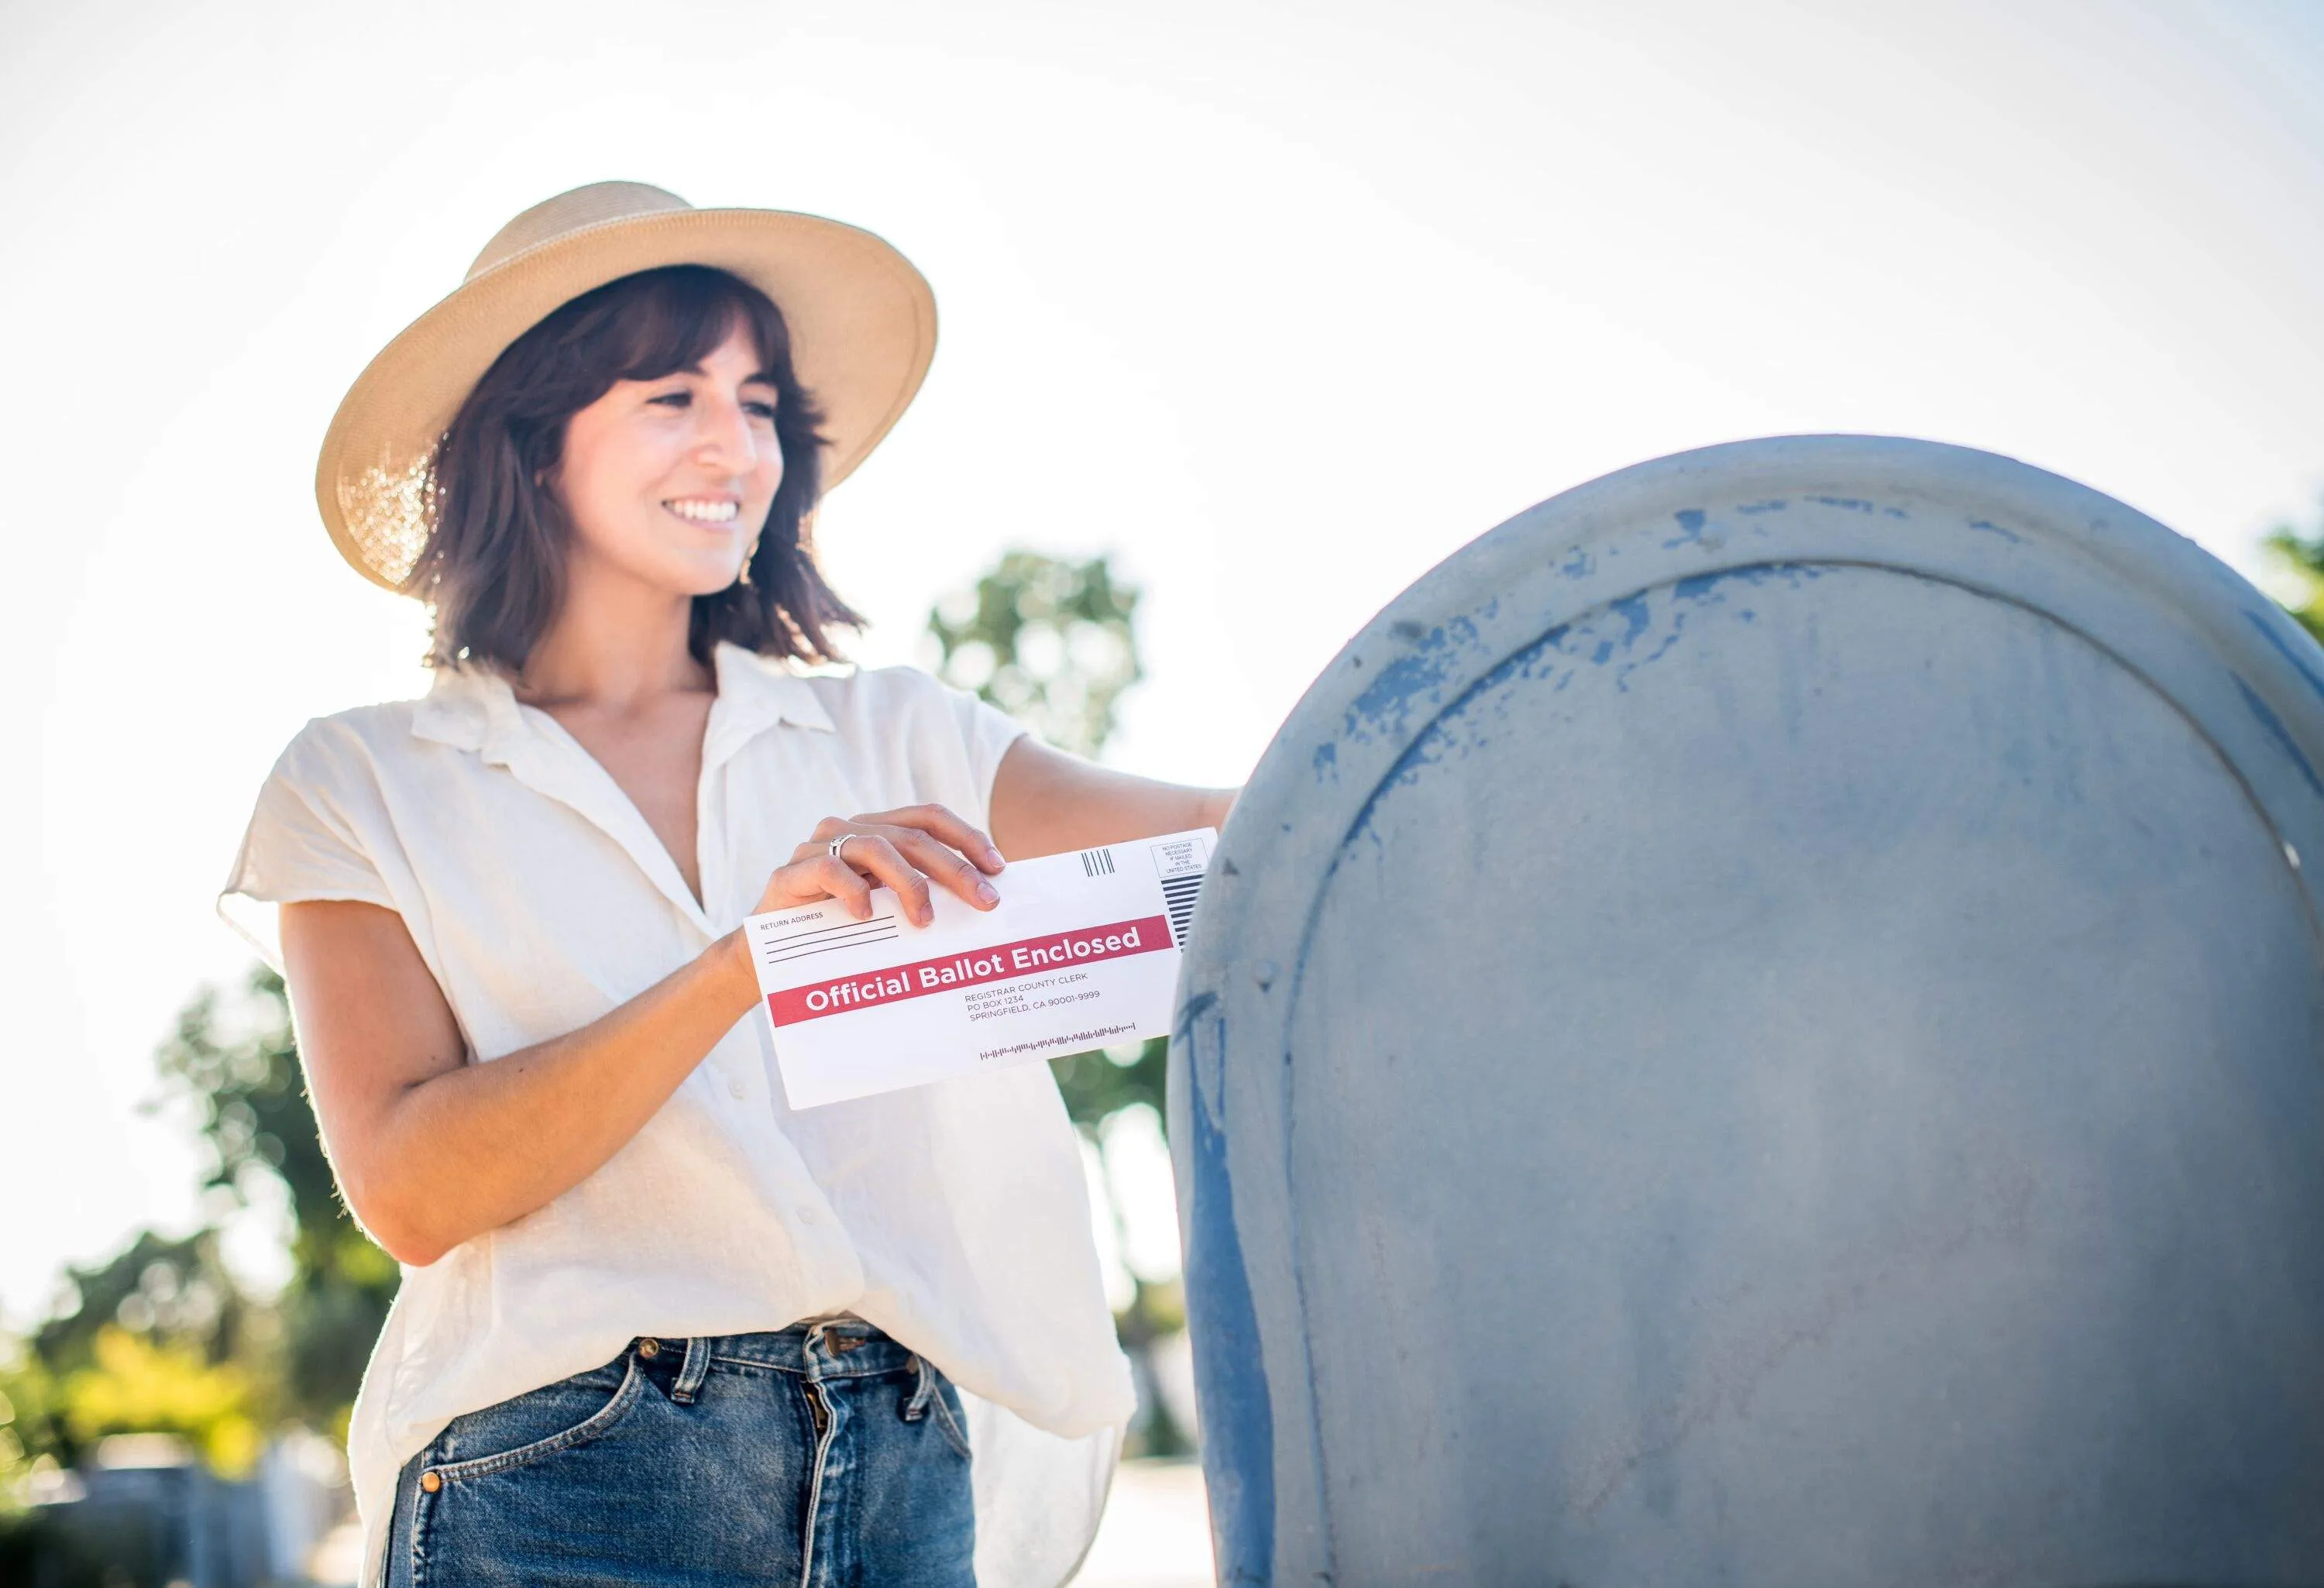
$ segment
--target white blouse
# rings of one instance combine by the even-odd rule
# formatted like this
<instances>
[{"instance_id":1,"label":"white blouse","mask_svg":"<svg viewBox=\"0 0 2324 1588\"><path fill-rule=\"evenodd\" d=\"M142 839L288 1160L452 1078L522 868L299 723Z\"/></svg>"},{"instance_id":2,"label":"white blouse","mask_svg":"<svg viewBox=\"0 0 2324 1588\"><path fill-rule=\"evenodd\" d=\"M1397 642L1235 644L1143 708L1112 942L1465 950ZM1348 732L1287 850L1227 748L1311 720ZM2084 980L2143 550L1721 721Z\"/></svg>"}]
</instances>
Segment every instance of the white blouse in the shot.
<instances>
[{"instance_id":1,"label":"white blouse","mask_svg":"<svg viewBox=\"0 0 2324 1588\"><path fill-rule=\"evenodd\" d=\"M928 1357L955 1381L970 1411L981 1583L1051 1588L1070 1574L1093 1531L1135 1397L1103 1295L1079 1148L1051 1075L1036 1064L793 1113L782 1095L767 1022L754 1012L729 1031L634 1138L594 1174L537 1212L468 1241L425 1268L410 1268L368 1366L350 1428L350 1462L365 1536L366 1582L378 1582L396 1473L453 1418L611 1360L636 1335L687 1336L777 1329L805 1317L849 1310ZM640 993L736 927L819 818L934 800L984 827L993 776L1020 726L982 702L909 668L804 677L733 645L720 646L697 802L698 904L658 837L607 773L550 716L519 703L504 679L483 669L441 669L425 699L364 707L312 722L290 743L263 789L220 906L274 958L270 902L355 899L398 911L449 1003L475 1063L567 1033Z\"/></svg>"}]
</instances>

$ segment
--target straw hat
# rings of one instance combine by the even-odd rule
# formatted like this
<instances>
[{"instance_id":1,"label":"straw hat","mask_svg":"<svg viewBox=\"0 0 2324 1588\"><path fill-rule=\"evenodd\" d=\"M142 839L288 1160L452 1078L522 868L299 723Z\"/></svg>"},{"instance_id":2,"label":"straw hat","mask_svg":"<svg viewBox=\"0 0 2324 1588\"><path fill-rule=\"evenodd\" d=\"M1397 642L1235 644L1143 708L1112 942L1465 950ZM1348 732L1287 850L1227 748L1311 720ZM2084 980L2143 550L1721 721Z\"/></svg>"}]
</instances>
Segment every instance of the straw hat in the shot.
<instances>
[{"instance_id":1,"label":"straw hat","mask_svg":"<svg viewBox=\"0 0 2324 1588\"><path fill-rule=\"evenodd\" d=\"M757 286L779 304L790 332L796 372L826 412L825 488L845 478L891 428L918 390L935 349L934 297L923 276L893 247L870 233L818 217L768 209L696 209L668 191L639 182L607 181L572 189L524 210L492 238L468 270L463 285L407 328L372 360L343 399L324 440L317 473L318 504L335 545L354 567L378 584L399 589L427 538L426 470L434 448L475 382L515 338L573 297L638 271L686 263L721 268Z\"/></svg>"}]
</instances>

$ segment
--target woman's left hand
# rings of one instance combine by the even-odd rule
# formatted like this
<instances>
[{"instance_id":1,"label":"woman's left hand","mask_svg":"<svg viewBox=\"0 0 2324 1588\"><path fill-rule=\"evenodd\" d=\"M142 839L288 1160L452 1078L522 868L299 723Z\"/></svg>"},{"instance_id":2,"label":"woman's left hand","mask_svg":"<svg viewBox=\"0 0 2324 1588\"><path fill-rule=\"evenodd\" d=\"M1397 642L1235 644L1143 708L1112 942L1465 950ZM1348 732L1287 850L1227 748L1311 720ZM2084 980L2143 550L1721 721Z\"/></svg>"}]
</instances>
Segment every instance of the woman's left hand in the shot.
<instances>
[{"instance_id":1,"label":"woman's left hand","mask_svg":"<svg viewBox=\"0 0 2324 1588\"><path fill-rule=\"evenodd\" d=\"M759 913L825 895L841 900L859 919L869 914L869 884L891 887L916 924L926 926L932 919L929 886L939 883L981 911L994 908L1000 897L986 877L1002 871L1005 862L988 836L944 806L932 803L844 817L825 817L769 882ZM834 857L835 844L845 844Z\"/></svg>"}]
</instances>

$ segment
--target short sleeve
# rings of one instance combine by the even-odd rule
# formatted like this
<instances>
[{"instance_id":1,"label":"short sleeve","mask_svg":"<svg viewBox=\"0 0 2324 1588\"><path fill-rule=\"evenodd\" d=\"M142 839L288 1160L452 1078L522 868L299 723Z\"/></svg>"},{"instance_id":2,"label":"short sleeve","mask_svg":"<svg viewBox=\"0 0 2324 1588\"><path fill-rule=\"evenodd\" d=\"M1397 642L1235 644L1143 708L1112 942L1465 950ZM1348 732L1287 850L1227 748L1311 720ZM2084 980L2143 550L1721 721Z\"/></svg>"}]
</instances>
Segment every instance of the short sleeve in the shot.
<instances>
[{"instance_id":1,"label":"short sleeve","mask_svg":"<svg viewBox=\"0 0 2324 1588\"><path fill-rule=\"evenodd\" d=\"M302 731L279 759L262 789L217 905L222 917L255 946L271 965L281 968L274 911L263 906L309 900L352 900L396 909L392 895L359 837L364 810L379 805L378 792L360 762L334 743L329 722L319 719Z\"/></svg>"},{"instance_id":2,"label":"short sleeve","mask_svg":"<svg viewBox=\"0 0 2324 1588\"><path fill-rule=\"evenodd\" d=\"M1029 733L1028 727L975 694L937 680L936 684L962 736L971 778L975 785L980 808L989 814L992 785L1006 751L1020 737Z\"/></svg>"}]
</instances>

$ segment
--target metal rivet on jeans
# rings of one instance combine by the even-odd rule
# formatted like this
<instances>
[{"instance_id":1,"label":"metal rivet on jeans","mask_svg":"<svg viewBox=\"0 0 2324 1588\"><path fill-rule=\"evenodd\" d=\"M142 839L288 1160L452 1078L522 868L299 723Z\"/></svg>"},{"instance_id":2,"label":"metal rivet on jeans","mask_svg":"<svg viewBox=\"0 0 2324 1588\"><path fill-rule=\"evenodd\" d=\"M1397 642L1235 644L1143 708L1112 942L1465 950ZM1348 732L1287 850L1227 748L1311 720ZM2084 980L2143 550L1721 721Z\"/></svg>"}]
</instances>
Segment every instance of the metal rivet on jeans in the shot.
<instances>
[{"instance_id":1,"label":"metal rivet on jeans","mask_svg":"<svg viewBox=\"0 0 2324 1588\"><path fill-rule=\"evenodd\" d=\"M442 1480L439 1473L432 1469L423 1473L419 1482L422 1490L430 1494L438 1492L442 1485Z\"/></svg>"},{"instance_id":2,"label":"metal rivet on jeans","mask_svg":"<svg viewBox=\"0 0 2324 1588\"><path fill-rule=\"evenodd\" d=\"M637 1348L639 1355L644 1358L652 1359L658 1355L659 1349L659 1342L651 1338L647 1338L641 1341Z\"/></svg>"}]
</instances>

